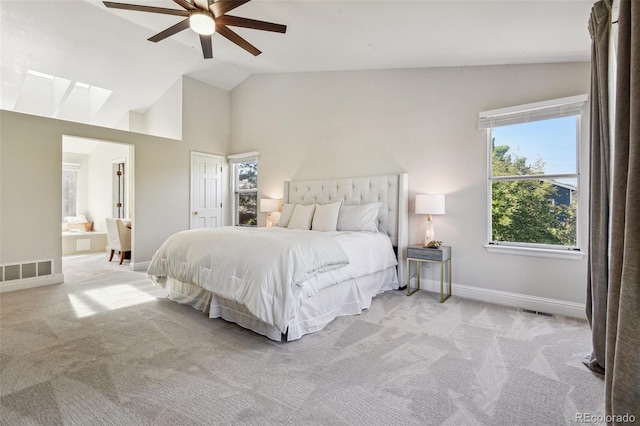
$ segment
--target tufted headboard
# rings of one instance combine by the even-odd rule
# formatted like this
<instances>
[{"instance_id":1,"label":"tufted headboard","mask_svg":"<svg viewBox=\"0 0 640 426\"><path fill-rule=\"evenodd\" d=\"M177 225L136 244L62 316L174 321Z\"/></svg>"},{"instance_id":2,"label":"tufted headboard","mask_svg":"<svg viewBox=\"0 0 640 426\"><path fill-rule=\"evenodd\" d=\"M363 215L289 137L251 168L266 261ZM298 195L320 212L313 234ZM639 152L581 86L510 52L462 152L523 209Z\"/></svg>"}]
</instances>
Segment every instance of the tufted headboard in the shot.
<instances>
[{"instance_id":1,"label":"tufted headboard","mask_svg":"<svg viewBox=\"0 0 640 426\"><path fill-rule=\"evenodd\" d=\"M394 246L398 248L399 271L400 279L403 280L404 262L408 237L408 179L407 174L392 175L297 181L284 181L283 202L294 204L323 204L341 201L346 205L364 204L379 201L382 205L379 212L379 230L389 236Z\"/></svg>"}]
</instances>

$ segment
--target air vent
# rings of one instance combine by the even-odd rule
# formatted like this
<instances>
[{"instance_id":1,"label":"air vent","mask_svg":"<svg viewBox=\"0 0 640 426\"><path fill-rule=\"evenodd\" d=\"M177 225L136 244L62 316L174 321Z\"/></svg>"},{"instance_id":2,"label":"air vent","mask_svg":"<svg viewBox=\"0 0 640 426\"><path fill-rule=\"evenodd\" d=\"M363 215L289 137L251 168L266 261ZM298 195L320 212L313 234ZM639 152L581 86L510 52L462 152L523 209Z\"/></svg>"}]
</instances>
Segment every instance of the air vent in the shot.
<instances>
[{"instance_id":1,"label":"air vent","mask_svg":"<svg viewBox=\"0 0 640 426\"><path fill-rule=\"evenodd\" d=\"M543 316L550 317L554 317L554 315L549 313L537 311L526 309L522 309L522 312L538 315Z\"/></svg>"},{"instance_id":2,"label":"air vent","mask_svg":"<svg viewBox=\"0 0 640 426\"><path fill-rule=\"evenodd\" d=\"M22 263L18 264L0 265L0 282L8 282L16 280L27 279L47 276L51 276L53 271L53 260L44 260L42 261L35 261Z\"/></svg>"}]
</instances>

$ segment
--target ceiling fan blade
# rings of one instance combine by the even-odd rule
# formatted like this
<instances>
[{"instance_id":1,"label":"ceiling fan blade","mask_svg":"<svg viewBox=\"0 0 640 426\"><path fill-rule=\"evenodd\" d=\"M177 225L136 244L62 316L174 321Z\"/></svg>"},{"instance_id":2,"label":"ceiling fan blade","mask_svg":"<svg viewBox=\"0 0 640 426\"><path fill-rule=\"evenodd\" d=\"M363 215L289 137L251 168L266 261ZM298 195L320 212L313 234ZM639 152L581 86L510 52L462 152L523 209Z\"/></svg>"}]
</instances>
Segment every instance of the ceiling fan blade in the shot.
<instances>
[{"instance_id":1,"label":"ceiling fan blade","mask_svg":"<svg viewBox=\"0 0 640 426\"><path fill-rule=\"evenodd\" d=\"M188 18L170 27L150 38L148 40L153 42L157 42L162 40L183 30L189 28L189 20Z\"/></svg>"},{"instance_id":2,"label":"ceiling fan blade","mask_svg":"<svg viewBox=\"0 0 640 426\"><path fill-rule=\"evenodd\" d=\"M186 0L174 0L174 2L178 4L187 10L193 10L197 9L193 4Z\"/></svg>"},{"instance_id":3,"label":"ceiling fan blade","mask_svg":"<svg viewBox=\"0 0 640 426\"><path fill-rule=\"evenodd\" d=\"M207 0L194 0L194 3L197 8L205 11L209 11L209 1Z\"/></svg>"},{"instance_id":4,"label":"ceiling fan blade","mask_svg":"<svg viewBox=\"0 0 640 426\"><path fill-rule=\"evenodd\" d=\"M203 53L205 59L209 59L213 58L213 53L212 36L210 35L200 35L200 39L202 47Z\"/></svg>"},{"instance_id":5,"label":"ceiling fan blade","mask_svg":"<svg viewBox=\"0 0 640 426\"><path fill-rule=\"evenodd\" d=\"M210 4L209 8L216 18L218 18L230 11L250 1L251 0L219 0Z\"/></svg>"},{"instance_id":6,"label":"ceiling fan blade","mask_svg":"<svg viewBox=\"0 0 640 426\"><path fill-rule=\"evenodd\" d=\"M183 16L189 16L189 12L181 10L165 8L149 6L138 5L119 3L104 1L103 3L106 7L119 9L139 11L156 13L172 15Z\"/></svg>"},{"instance_id":7,"label":"ceiling fan blade","mask_svg":"<svg viewBox=\"0 0 640 426\"><path fill-rule=\"evenodd\" d=\"M275 32L281 33L285 33L287 28L286 25L277 24L263 21L240 17L228 15L224 15L216 19L216 21L224 25L231 26L241 27L259 30Z\"/></svg>"},{"instance_id":8,"label":"ceiling fan blade","mask_svg":"<svg viewBox=\"0 0 640 426\"><path fill-rule=\"evenodd\" d=\"M223 25L216 24L216 32L223 36L234 43L246 50L255 56L261 55L259 54L263 53L236 33L230 29Z\"/></svg>"}]
</instances>

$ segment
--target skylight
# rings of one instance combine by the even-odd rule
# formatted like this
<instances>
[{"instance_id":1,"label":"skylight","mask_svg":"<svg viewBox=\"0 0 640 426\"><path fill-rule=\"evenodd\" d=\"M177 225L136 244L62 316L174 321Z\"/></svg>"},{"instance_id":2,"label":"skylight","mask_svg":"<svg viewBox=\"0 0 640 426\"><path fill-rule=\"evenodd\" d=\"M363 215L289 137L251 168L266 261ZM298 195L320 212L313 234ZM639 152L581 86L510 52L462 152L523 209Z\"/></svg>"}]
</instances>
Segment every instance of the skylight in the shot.
<instances>
[{"instance_id":1,"label":"skylight","mask_svg":"<svg viewBox=\"0 0 640 426\"><path fill-rule=\"evenodd\" d=\"M17 111L37 115L84 123L93 124L96 116L113 91L78 81L71 80L34 70L28 70L25 76L22 87L14 108Z\"/></svg>"}]
</instances>

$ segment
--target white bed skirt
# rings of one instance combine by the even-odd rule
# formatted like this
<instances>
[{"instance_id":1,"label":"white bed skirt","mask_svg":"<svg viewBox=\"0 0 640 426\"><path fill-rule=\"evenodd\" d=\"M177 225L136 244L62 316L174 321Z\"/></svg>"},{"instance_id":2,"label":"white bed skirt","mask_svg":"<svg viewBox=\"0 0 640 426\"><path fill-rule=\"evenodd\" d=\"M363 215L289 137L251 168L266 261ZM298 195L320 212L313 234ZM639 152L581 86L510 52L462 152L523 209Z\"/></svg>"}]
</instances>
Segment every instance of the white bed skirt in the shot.
<instances>
[{"instance_id":1,"label":"white bed skirt","mask_svg":"<svg viewBox=\"0 0 640 426\"><path fill-rule=\"evenodd\" d=\"M324 288L315 295L305 300L297 311L289 321L286 337L288 341L296 340L306 334L318 331L323 328L338 316L359 314L363 310L370 307L373 297L383 292L398 288L398 280L395 266L380 272L346 281ZM275 327L256 318L242 305L230 300L215 296L210 292L194 285L167 278L162 284L168 292L168 299L187 305L209 314L209 318L221 318L234 323L277 341L282 341L282 333Z\"/></svg>"}]
</instances>

